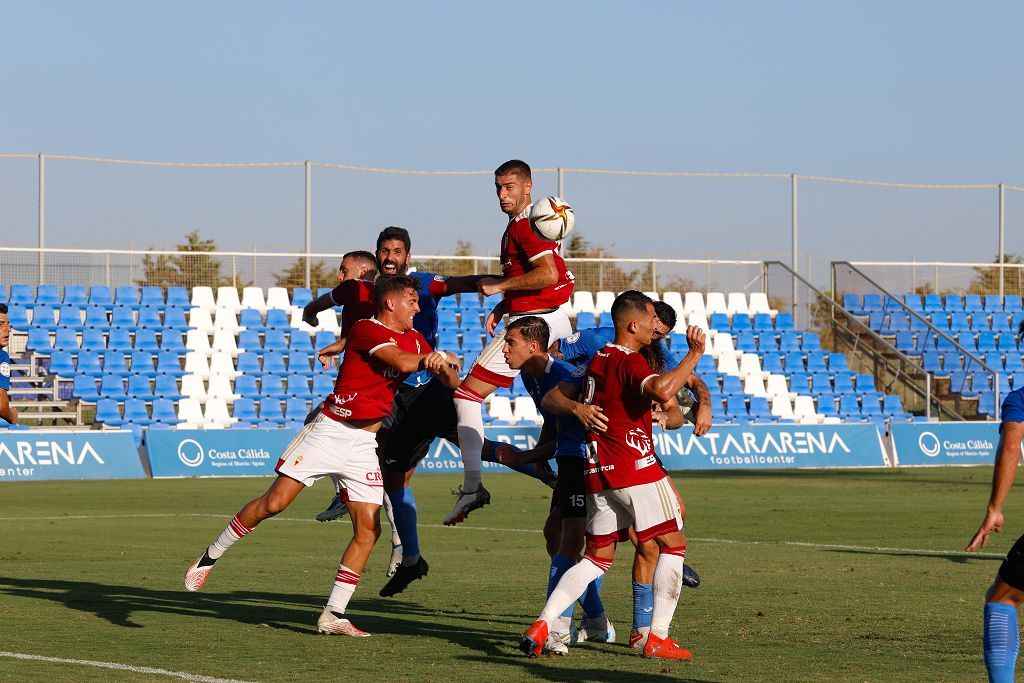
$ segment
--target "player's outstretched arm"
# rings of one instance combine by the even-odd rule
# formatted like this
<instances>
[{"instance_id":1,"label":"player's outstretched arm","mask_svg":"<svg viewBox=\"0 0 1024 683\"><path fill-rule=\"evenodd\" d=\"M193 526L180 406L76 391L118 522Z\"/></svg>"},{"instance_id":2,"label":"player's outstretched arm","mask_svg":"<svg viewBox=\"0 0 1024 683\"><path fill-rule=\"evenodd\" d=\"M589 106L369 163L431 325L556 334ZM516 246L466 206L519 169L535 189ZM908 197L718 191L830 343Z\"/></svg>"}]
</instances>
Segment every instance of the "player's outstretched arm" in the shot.
<instances>
[{"instance_id":1,"label":"player's outstretched arm","mask_svg":"<svg viewBox=\"0 0 1024 683\"><path fill-rule=\"evenodd\" d=\"M14 407L10 405L8 392L4 389L0 389L0 418L2 418L11 424L17 424L19 417L18 411Z\"/></svg>"},{"instance_id":2,"label":"player's outstretched arm","mask_svg":"<svg viewBox=\"0 0 1024 683\"><path fill-rule=\"evenodd\" d=\"M992 488L986 514L979 529L965 549L969 552L986 547L991 533L1000 533L1004 520L1002 509L1016 474L1021 453L1021 442L1024 437L1024 422L1003 422L993 475Z\"/></svg>"},{"instance_id":3,"label":"player's outstretched arm","mask_svg":"<svg viewBox=\"0 0 1024 683\"><path fill-rule=\"evenodd\" d=\"M711 395L707 385L698 375L691 373L685 386L693 395L697 402L694 412L694 434L699 437L705 435L710 429L712 425Z\"/></svg>"},{"instance_id":4,"label":"player's outstretched arm","mask_svg":"<svg viewBox=\"0 0 1024 683\"><path fill-rule=\"evenodd\" d=\"M602 432L606 431L608 420L600 406L581 403L574 399L578 398L579 386L569 382L561 382L547 393L542 400L542 409L552 415L571 416L576 418L587 430Z\"/></svg>"},{"instance_id":5,"label":"player's outstretched arm","mask_svg":"<svg viewBox=\"0 0 1024 683\"><path fill-rule=\"evenodd\" d=\"M478 284L478 290L486 296L503 292L507 290L537 290L557 284L559 278L558 271L554 256L548 253L531 262L532 268L522 275L502 279L496 278L482 278Z\"/></svg>"},{"instance_id":6,"label":"player's outstretched arm","mask_svg":"<svg viewBox=\"0 0 1024 683\"><path fill-rule=\"evenodd\" d=\"M679 429L684 423L684 419L681 407L677 399L674 397L668 401L658 404L658 409L656 417L656 421L663 429L670 430Z\"/></svg>"},{"instance_id":7,"label":"player's outstretched arm","mask_svg":"<svg viewBox=\"0 0 1024 683\"><path fill-rule=\"evenodd\" d=\"M705 338L703 331L699 328L691 325L687 329L686 336L689 349L686 355L675 369L661 375L657 375L643 385L643 394L659 402L665 402L674 397L686 383L704 352Z\"/></svg>"},{"instance_id":8,"label":"player's outstretched arm","mask_svg":"<svg viewBox=\"0 0 1024 683\"><path fill-rule=\"evenodd\" d=\"M449 296L457 294L477 292L479 283L482 279L500 279L501 275L485 274L476 274L478 275L458 276L448 277L444 282L445 286L445 290L442 296Z\"/></svg>"},{"instance_id":9,"label":"player's outstretched arm","mask_svg":"<svg viewBox=\"0 0 1024 683\"><path fill-rule=\"evenodd\" d=\"M434 368L439 363L447 363L447 356L433 352L422 354L415 354L404 351L394 345L386 345L374 351L371 355L402 373L411 373L423 370L430 370L426 360L432 356L436 357L430 363Z\"/></svg>"},{"instance_id":10,"label":"player's outstretched arm","mask_svg":"<svg viewBox=\"0 0 1024 683\"><path fill-rule=\"evenodd\" d=\"M338 304L334 300L332 293L328 292L313 300L307 304L303 309L302 320L310 326L316 327L318 323L317 317L320 312L328 310Z\"/></svg>"},{"instance_id":11,"label":"player's outstretched arm","mask_svg":"<svg viewBox=\"0 0 1024 683\"><path fill-rule=\"evenodd\" d=\"M453 389L457 389L461 382L458 374L459 362L457 357L452 354L442 351L436 351L424 361L425 367L433 376L437 378L447 387Z\"/></svg>"},{"instance_id":12,"label":"player's outstretched arm","mask_svg":"<svg viewBox=\"0 0 1024 683\"><path fill-rule=\"evenodd\" d=\"M337 359L344 350L347 343L347 337L343 337L335 342L318 350L317 355L318 359L321 363L324 370L330 369L337 361Z\"/></svg>"}]
</instances>

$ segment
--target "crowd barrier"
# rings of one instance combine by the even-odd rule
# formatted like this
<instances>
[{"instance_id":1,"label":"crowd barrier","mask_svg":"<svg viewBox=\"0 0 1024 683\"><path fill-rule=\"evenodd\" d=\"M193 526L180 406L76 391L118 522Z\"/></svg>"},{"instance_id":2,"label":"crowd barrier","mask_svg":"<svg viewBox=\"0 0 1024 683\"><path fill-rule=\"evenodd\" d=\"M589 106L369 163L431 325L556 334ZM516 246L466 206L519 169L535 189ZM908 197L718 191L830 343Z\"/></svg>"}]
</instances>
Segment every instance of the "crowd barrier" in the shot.
<instances>
[{"instance_id":1,"label":"crowd barrier","mask_svg":"<svg viewBox=\"0 0 1024 683\"><path fill-rule=\"evenodd\" d=\"M652 447L669 470L734 470L951 465L992 465L999 439L997 422L945 423L898 424L891 426L891 442L887 444L872 424L720 426L703 437L696 437L689 428L667 432L656 430ZM34 430L0 434L0 481L48 479L104 479L158 477L269 476L296 432L290 430L237 429L233 430L150 430L143 453L138 452L128 431L49 432ZM421 473L461 471L463 466L457 446L440 438L434 441L416 470ZM532 427L487 427L486 438L526 449L535 446L539 429ZM484 469L493 472L512 471L494 463L484 463Z\"/></svg>"}]
</instances>

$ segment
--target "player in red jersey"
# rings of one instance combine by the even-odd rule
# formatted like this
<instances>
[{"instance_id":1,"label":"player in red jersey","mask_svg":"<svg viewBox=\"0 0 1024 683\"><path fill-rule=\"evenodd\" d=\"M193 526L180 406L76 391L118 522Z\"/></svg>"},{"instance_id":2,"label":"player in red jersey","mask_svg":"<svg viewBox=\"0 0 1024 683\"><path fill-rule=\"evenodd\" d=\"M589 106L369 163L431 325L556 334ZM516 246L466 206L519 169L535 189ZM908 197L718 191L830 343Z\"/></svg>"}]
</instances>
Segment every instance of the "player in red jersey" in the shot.
<instances>
[{"instance_id":1,"label":"player in red jersey","mask_svg":"<svg viewBox=\"0 0 1024 683\"><path fill-rule=\"evenodd\" d=\"M417 280L409 277L393 277L376 284L377 317L356 321L349 333L347 351L333 392L326 399L319 415L296 435L277 464L278 476L265 494L247 503L185 574L185 587L192 592L199 589L222 554L263 520L282 512L306 486L331 473L339 475L349 490L349 507L354 534L343 555L331 594L318 621L319 632L360 636L369 635L353 626L343 615L380 530L379 511L383 497L382 479L376 452L376 433L390 412L395 391L409 373L427 370L453 388L458 384L458 375L449 365L447 355L432 351L424 337L412 327L413 316L418 312Z\"/></svg>"},{"instance_id":2,"label":"player in red jersey","mask_svg":"<svg viewBox=\"0 0 1024 683\"><path fill-rule=\"evenodd\" d=\"M552 625L559 615L580 596L587 585L611 567L617 542L629 539L628 530L633 525L640 543L653 539L659 546L660 554L654 577L654 607L650 634L644 648L644 657L689 660L693 655L667 636L681 587L686 542L678 502L663 470L659 467L653 450L651 402L668 403L683 388L704 351L704 333L693 325L687 329L688 353L675 369L659 376L638 351L652 342L657 317L651 299L639 292L627 291L618 296L611 310L616 332L615 341L597 353L587 369L582 402L601 407L605 420L603 429L581 417L589 430L587 479L588 509L585 558L565 574L547 601L539 620L533 623L522 638L520 646L527 654L540 655Z\"/></svg>"},{"instance_id":3,"label":"player in red jersey","mask_svg":"<svg viewBox=\"0 0 1024 683\"><path fill-rule=\"evenodd\" d=\"M503 299L487 316L486 329L494 338L480 354L455 394L460 447L464 470L464 481L453 510L444 520L445 525L454 525L464 520L470 512L490 503L490 495L481 482L483 436L482 401L499 387L510 387L519 371L510 368L504 358L504 325L498 330L498 325L528 315L540 316L548 324L551 342L567 337L572 331L568 316L559 308L570 299L573 288L573 278L559 252L559 243L541 239L529 224L532 183L530 167L524 162L512 159L495 169L495 186L501 211L509 218L501 243L502 278L483 278L478 284L479 291L486 296L502 293Z\"/></svg>"}]
</instances>

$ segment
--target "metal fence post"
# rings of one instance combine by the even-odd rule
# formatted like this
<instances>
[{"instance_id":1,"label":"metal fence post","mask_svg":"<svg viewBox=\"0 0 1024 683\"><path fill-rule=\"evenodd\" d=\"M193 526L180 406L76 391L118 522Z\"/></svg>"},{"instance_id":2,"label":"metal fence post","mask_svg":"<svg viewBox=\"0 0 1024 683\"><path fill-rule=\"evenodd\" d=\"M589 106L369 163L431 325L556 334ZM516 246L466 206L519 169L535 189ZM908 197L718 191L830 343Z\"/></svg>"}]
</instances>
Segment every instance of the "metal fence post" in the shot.
<instances>
[{"instance_id":1,"label":"metal fence post","mask_svg":"<svg viewBox=\"0 0 1024 683\"><path fill-rule=\"evenodd\" d=\"M38 258L38 271L37 275L38 279L37 285L44 283L45 275L45 257L44 253L45 243L45 154L38 154L38 207L37 211L38 229L38 245L39 249Z\"/></svg>"},{"instance_id":2,"label":"metal fence post","mask_svg":"<svg viewBox=\"0 0 1024 683\"><path fill-rule=\"evenodd\" d=\"M557 193L559 197L564 197L564 175L563 170L560 166L557 170Z\"/></svg>"},{"instance_id":3,"label":"metal fence post","mask_svg":"<svg viewBox=\"0 0 1024 683\"><path fill-rule=\"evenodd\" d=\"M792 311L794 318L794 323L799 325L798 313L797 308L798 304L797 295L797 281L795 275L798 271L798 205L797 174L791 174L791 266L793 271L791 295L792 299Z\"/></svg>"},{"instance_id":4,"label":"metal fence post","mask_svg":"<svg viewBox=\"0 0 1024 683\"><path fill-rule=\"evenodd\" d=\"M999 193L998 220L999 221L998 230L998 252L999 274L999 295L1001 301L1004 295L1005 249L1005 225L1004 221L1005 193L1005 188L1003 182L998 185Z\"/></svg>"},{"instance_id":5,"label":"metal fence post","mask_svg":"<svg viewBox=\"0 0 1024 683\"><path fill-rule=\"evenodd\" d=\"M310 261L311 249L311 201L312 197L311 188L311 183L312 167L311 162L307 160L304 164L305 170L305 255L305 288L311 288L311 265Z\"/></svg>"}]
</instances>

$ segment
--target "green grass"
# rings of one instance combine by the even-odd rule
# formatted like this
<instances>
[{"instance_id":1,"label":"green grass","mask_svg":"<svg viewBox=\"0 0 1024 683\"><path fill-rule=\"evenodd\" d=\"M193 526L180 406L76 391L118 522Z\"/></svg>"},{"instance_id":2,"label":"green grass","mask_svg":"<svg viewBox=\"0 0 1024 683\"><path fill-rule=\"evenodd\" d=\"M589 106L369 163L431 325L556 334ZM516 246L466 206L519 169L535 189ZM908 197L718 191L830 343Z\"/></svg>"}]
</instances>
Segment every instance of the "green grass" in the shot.
<instances>
[{"instance_id":1,"label":"green grass","mask_svg":"<svg viewBox=\"0 0 1024 683\"><path fill-rule=\"evenodd\" d=\"M758 680L982 680L984 675L980 641L982 595L999 565L996 558L957 555L977 527L987 499L990 469L947 469L679 474L675 479L688 505L688 558L705 582L698 590L684 590L672 632L696 653L691 664L644 661L618 645L582 645L563 658L526 659L515 647L519 636L543 606L548 563L539 529L548 509L549 490L516 474L489 476L494 502L457 529L439 527L456 481L451 475L427 475L414 479L430 576L394 599L377 598L389 549L386 533L371 559L349 611L355 624L375 634L367 639L315 636L314 621L328 594L341 550L351 534L348 523L319 524L309 521L330 499L329 485L320 484L230 550L200 593L186 593L181 584L182 572L242 504L264 491L269 479L3 483L0 492L0 650L66 658L113 662L252 681L309 680L467 681ZM0 659L0 680L173 680L67 664ZM624 547L605 581L604 598L622 640L630 628L629 549ZM1010 497L1007 530L988 551L1005 552L1024 528L1024 496Z\"/></svg>"}]
</instances>

